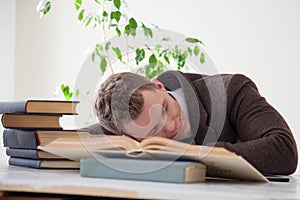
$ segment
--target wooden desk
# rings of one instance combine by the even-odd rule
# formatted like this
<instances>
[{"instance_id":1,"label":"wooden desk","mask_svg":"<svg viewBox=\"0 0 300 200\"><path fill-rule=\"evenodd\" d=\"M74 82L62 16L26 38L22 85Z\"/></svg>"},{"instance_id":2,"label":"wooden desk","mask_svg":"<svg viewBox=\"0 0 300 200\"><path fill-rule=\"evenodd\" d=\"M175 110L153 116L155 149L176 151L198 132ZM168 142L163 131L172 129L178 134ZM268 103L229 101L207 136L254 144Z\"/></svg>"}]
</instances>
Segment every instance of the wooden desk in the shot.
<instances>
[{"instance_id":1,"label":"wooden desk","mask_svg":"<svg viewBox=\"0 0 300 200\"><path fill-rule=\"evenodd\" d=\"M0 166L0 191L17 191L41 193L72 194L78 195L128 198L151 199L228 199L232 200L239 199L300 199L300 176L295 176L291 177L291 181L287 183L275 182L265 183L230 181L220 181L210 180L202 183L192 184L178 184L151 182L106 179L86 178L80 177L79 171L75 170L62 171L58 170L40 170L10 166Z\"/></svg>"}]
</instances>

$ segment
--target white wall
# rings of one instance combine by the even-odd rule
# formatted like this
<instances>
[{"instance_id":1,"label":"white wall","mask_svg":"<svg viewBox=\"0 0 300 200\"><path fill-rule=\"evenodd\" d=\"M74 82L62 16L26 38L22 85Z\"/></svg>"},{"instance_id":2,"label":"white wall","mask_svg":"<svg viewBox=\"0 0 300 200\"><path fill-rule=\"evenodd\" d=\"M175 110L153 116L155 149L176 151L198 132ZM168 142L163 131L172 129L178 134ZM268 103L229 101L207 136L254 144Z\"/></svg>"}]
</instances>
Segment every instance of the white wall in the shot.
<instances>
[{"instance_id":1,"label":"white wall","mask_svg":"<svg viewBox=\"0 0 300 200\"><path fill-rule=\"evenodd\" d=\"M300 83L298 76L299 66L298 56L300 44L300 1L296 0L283 1L283 0L188 0L183 1L165 0L127 0L131 15L147 24L155 24L162 28L179 32L187 36L198 37L205 42L207 51L221 73L243 73L249 76L256 82L261 93L267 98L269 102L277 108L287 120L299 144L300 138L300 125L297 114L300 110L300 96L298 87ZM63 82L71 84L75 81L76 75L85 58L84 53L86 49L98 39L97 33L80 27L76 21L76 16L73 6L73 1L64 1L54 0L53 10L40 21L35 11L36 1L24 1L18 0L17 7L15 77L15 99L36 98L48 98L53 97L55 87Z\"/></svg>"},{"instance_id":2,"label":"white wall","mask_svg":"<svg viewBox=\"0 0 300 200\"><path fill-rule=\"evenodd\" d=\"M0 0L0 101L9 100L14 100L14 76L15 50L15 0ZM7 158L5 155L4 149L0 147L0 164L7 164ZM0 134L4 130L0 124ZM2 144L2 135L0 138L0 144Z\"/></svg>"},{"instance_id":3,"label":"white wall","mask_svg":"<svg viewBox=\"0 0 300 200\"><path fill-rule=\"evenodd\" d=\"M0 100L9 100L13 99L14 95L14 68L15 58L14 54L15 48L15 1L1 0L0 3L0 60Z\"/></svg>"},{"instance_id":4,"label":"white wall","mask_svg":"<svg viewBox=\"0 0 300 200\"><path fill-rule=\"evenodd\" d=\"M53 98L56 86L58 86L62 83L73 84L74 79L84 59L84 53L97 39L97 32L88 31L77 24L75 10L73 7L73 1L53 1L53 7L52 11L41 19L36 11L37 1L24 1L18 0L17 5L16 36L16 81L15 85L16 93L16 99L37 98Z\"/></svg>"}]
</instances>

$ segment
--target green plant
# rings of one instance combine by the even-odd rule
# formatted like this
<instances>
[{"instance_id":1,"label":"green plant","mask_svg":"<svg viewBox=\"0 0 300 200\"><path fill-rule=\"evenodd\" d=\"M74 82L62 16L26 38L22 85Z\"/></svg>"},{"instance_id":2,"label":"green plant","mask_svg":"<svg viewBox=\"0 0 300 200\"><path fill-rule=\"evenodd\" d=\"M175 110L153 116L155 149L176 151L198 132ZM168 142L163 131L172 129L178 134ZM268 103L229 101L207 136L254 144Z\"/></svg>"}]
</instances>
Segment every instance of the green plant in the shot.
<instances>
[{"instance_id":1,"label":"green plant","mask_svg":"<svg viewBox=\"0 0 300 200\"><path fill-rule=\"evenodd\" d=\"M101 38L99 43L95 44L94 50L90 58L95 62L97 57L99 64L99 73L102 74L109 69L111 73L115 73L114 67L112 65L112 61L107 51L112 50L115 54L119 62L128 70L129 59L130 61L129 51L134 53L134 67L131 66L130 70L144 75L150 80L167 69L171 65L176 65L178 70L181 70L188 67L186 61L191 56L198 56L199 62L203 64L205 61L205 55L198 46L203 45L202 41L196 38L186 37L185 42L195 45L192 47L185 47L179 44L178 45L165 47L162 43L170 42L170 38L166 37L162 38L154 47L146 44L142 47L135 48L130 46L128 42L128 37L136 37L137 33L137 30L142 30L144 36L150 38L155 37L153 34L153 29L159 29L155 26L149 27L142 22L138 22L134 17L127 17L127 4L125 0L90 0L96 8L96 12L92 12L85 8L82 0L74 0L74 6L78 13L77 18L85 27L92 28L101 32ZM125 52L121 50L118 46L113 46L107 36L112 34L118 37L125 37L126 39L127 47ZM41 16L47 14L51 9L51 1L40 0L37 8ZM69 86L62 85L61 89L66 99L70 99L74 93L70 91ZM79 95L79 90L77 89L76 94Z\"/></svg>"}]
</instances>

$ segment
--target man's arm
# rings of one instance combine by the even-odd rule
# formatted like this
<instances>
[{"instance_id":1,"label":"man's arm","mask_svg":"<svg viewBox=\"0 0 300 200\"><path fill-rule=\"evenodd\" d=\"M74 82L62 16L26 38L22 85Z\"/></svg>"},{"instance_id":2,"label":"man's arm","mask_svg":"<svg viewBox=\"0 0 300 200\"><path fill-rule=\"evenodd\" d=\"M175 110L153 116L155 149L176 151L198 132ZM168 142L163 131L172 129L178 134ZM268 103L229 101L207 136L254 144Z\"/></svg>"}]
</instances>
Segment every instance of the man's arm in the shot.
<instances>
[{"instance_id":1,"label":"man's arm","mask_svg":"<svg viewBox=\"0 0 300 200\"><path fill-rule=\"evenodd\" d=\"M254 83L246 77L241 75L235 75L230 82L228 86L228 104L231 104L231 108L229 108L229 119L231 124L238 134L239 142L233 144L226 142L218 142L215 146L222 146L244 157L260 171L263 173L284 174L292 174L296 169L298 160L296 143L289 127L283 118L259 93ZM230 100L230 91L235 91L237 93ZM238 86L239 79L243 79L243 86ZM238 91L235 89L239 87Z\"/></svg>"}]
</instances>

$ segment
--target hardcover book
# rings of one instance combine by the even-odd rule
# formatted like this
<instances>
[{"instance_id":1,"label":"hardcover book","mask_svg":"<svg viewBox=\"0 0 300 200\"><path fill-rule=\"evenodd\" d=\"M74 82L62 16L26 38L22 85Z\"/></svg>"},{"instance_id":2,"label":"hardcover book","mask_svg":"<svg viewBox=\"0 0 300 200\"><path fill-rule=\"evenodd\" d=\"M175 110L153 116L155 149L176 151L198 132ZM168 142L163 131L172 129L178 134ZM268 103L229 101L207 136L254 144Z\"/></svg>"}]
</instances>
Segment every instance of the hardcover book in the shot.
<instances>
[{"instance_id":1,"label":"hardcover book","mask_svg":"<svg viewBox=\"0 0 300 200\"><path fill-rule=\"evenodd\" d=\"M65 159L61 157L60 156L49 153L41 150L33 149L22 149L10 148L6 148L6 155L11 157L24 158L32 159L36 160L43 159Z\"/></svg>"},{"instance_id":2,"label":"hardcover book","mask_svg":"<svg viewBox=\"0 0 300 200\"><path fill-rule=\"evenodd\" d=\"M88 137L91 135L87 132L78 130L30 130L10 129L4 129L3 134L3 139L4 147L8 147L22 149L36 149L40 145L44 145L58 138L63 138L61 137L68 138L72 137L79 138Z\"/></svg>"},{"instance_id":3,"label":"hardcover book","mask_svg":"<svg viewBox=\"0 0 300 200\"><path fill-rule=\"evenodd\" d=\"M148 160L140 159L108 158L94 159L96 158L90 158L86 159L80 159L80 175L84 177L108 178L117 179L126 179L146 181L170 182L177 183L187 183L200 182L205 181L206 173L206 166L203 164L198 162L184 161L177 161L171 162L163 160Z\"/></svg>"},{"instance_id":4,"label":"hardcover book","mask_svg":"<svg viewBox=\"0 0 300 200\"><path fill-rule=\"evenodd\" d=\"M4 128L8 128L29 129L33 129L37 128L42 129L62 129L61 124L60 126L59 120L61 116L59 115L48 115L28 114L23 114L17 113L11 114L13 113L2 114L2 124Z\"/></svg>"},{"instance_id":5,"label":"hardcover book","mask_svg":"<svg viewBox=\"0 0 300 200\"><path fill-rule=\"evenodd\" d=\"M207 176L214 177L261 181L268 181L261 173L242 157L221 147L212 147L189 144L161 137L152 137L144 139L142 142L138 142L131 138L126 136L99 136L101 137L85 138L83 141L75 138L60 138L40 147L39 148L45 151L73 160L78 161L83 158L88 158L93 156L106 157L128 158L133 157L137 159L172 160L177 160L179 159L200 161L207 166Z\"/></svg>"},{"instance_id":6,"label":"hardcover book","mask_svg":"<svg viewBox=\"0 0 300 200\"><path fill-rule=\"evenodd\" d=\"M28 100L26 101L16 101L4 102L0 102L0 114L9 113L32 113L36 114L39 113L58 114L60 115L67 114L71 115L76 114L76 107L79 102L80 101L65 101L43 100Z\"/></svg>"},{"instance_id":7,"label":"hardcover book","mask_svg":"<svg viewBox=\"0 0 300 200\"><path fill-rule=\"evenodd\" d=\"M26 167L41 169L79 169L80 165L79 162L77 162L69 160L49 160L43 159L37 160L22 158L10 157L8 163L9 161L9 165L12 165Z\"/></svg>"}]
</instances>

